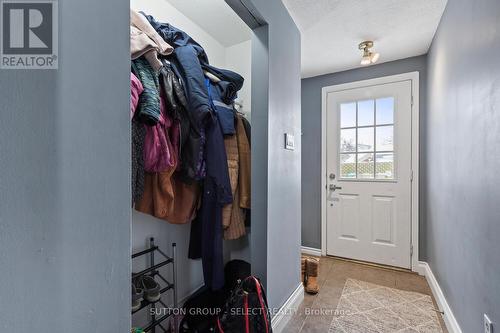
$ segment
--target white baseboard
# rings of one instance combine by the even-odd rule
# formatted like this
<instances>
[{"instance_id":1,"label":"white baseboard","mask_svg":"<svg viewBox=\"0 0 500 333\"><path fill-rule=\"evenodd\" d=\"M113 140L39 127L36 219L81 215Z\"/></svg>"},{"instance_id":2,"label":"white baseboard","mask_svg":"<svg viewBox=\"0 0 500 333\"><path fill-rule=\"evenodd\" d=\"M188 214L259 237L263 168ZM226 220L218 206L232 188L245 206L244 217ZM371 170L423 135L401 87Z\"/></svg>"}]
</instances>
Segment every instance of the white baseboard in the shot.
<instances>
[{"instance_id":1,"label":"white baseboard","mask_svg":"<svg viewBox=\"0 0 500 333\"><path fill-rule=\"evenodd\" d=\"M304 254L314 256L319 256L319 258L322 254L321 249L314 248L310 247L302 246L301 248L301 252Z\"/></svg>"},{"instance_id":2,"label":"white baseboard","mask_svg":"<svg viewBox=\"0 0 500 333\"><path fill-rule=\"evenodd\" d=\"M304 288L302 283L300 283L287 300L279 310L272 318L271 322L273 333L279 333L284 332L284 328L290 319L294 314L298 308L298 307L304 298Z\"/></svg>"},{"instance_id":3,"label":"white baseboard","mask_svg":"<svg viewBox=\"0 0 500 333\"><path fill-rule=\"evenodd\" d=\"M444 294L439 285L428 263L420 261L419 264L421 271L425 272L424 274L431 289L438 306L439 310L443 312L443 319L447 328L450 333L463 333L447 301Z\"/></svg>"}]
</instances>

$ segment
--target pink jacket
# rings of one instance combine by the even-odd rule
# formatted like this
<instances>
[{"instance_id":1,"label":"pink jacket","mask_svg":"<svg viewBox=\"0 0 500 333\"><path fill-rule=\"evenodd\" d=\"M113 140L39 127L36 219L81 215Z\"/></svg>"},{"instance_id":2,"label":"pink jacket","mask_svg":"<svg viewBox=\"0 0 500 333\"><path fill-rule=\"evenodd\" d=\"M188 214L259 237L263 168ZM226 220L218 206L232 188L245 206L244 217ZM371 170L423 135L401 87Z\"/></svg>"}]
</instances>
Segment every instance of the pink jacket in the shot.
<instances>
[{"instance_id":1,"label":"pink jacket","mask_svg":"<svg viewBox=\"0 0 500 333\"><path fill-rule=\"evenodd\" d=\"M153 126L147 126L144 148L144 155L145 171L150 172L162 172L176 165L178 157L179 131L179 124L175 122L167 115L165 103L163 94L161 92L160 97L160 106L161 112L160 119L157 125Z\"/></svg>"},{"instance_id":2,"label":"pink jacket","mask_svg":"<svg viewBox=\"0 0 500 333\"><path fill-rule=\"evenodd\" d=\"M132 72L130 76L131 84L131 93L130 106L131 120L133 117L139 101L139 97L141 93L142 93L144 89L141 82L140 81Z\"/></svg>"}]
</instances>

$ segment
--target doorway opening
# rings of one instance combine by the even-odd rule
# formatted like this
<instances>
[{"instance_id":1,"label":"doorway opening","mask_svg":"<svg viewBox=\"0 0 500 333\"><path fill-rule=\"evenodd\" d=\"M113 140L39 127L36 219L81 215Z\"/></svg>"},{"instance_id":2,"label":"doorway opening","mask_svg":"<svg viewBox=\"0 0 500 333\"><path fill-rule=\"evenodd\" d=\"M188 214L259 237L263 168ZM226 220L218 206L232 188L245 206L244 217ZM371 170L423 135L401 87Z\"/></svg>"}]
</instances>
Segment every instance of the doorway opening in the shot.
<instances>
[{"instance_id":1,"label":"doorway opening","mask_svg":"<svg viewBox=\"0 0 500 333\"><path fill-rule=\"evenodd\" d=\"M267 104L261 104L268 97L262 96L255 108L252 97L255 86L268 87L267 77L259 72L253 77L253 73L267 57L267 48L259 48L255 51L254 40L260 45L266 22L255 20L259 16L253 13L251 22L243 21L242 14L222 0L203 2L168 0L150 2L142 0L131 0L130 7L136 14L142 12L154 27L158 22L167 29L176 29L175 33L188 35L193 50L204 54L208 60L201 59L203 89L207 91L222 134L218 143L225 152L226 160L218 166L227 165L233 207L228 212L231 222L238 220L238 229L220 224L223 236L222 246L216 249L218 269L231 260L243 260L251 265L251 273L262 278L264 285L266 280L265 259L267 253L265 239L258 235L266 232L266 223L251 223L253 216L260 213L259 206L250 203L250 198L263 186L252 175L246 184L247 200L244 209L242 201L242 163L240 137L248 139L247 173L254 174L259 167L258 158L265 146L252 144L251 133L259 134L262 115L267 113ZM194 182L187 182L181 186L182 179L177 166L171 175L157 171L146 171L144 195L136 201L132 214L132 232L131 247L134 258L131 265L133 282L143 273L154 278L160 285L160 299L151 298L143 300L132 313L132 327L143 328L148 332L162 331L170 320L168 310L180 306L203 286L215 290L220 290L213 280L208 283L206 269L200 260L192 260L196 255L191 244L204 242L193 238L193 222L201 213L206 193L216 193L208 190L202 179L194 179L200 183L195 192L189 188ZM179 81L189 103L190 91L185 82L192 79L193 72L183 75L194 65L182 63L178 45L172 45L175 50L168 55L159 56L164 66L170 65L173 70L169 74ZM189 199L189 214L183 214L187 205L181 205L181 216L174 199L174 206L168 203L178 195L182 200L197 196L199 201ZM229 96L233 85L218 84L227 81L232 84L235 75L243 77L244 83ZM167 107L172 106L166 92L160 81L160 98L167 100ZM228 121L223 123L221 112L229 112L234 119L227 117ZM168 257L175 257L174 266L162 263L169 261ZM174 85L175 101L182 102L177 93ZM226 143L227 138L235 139L231 147ZM238 151L231 150L231 154L239 156L230 161L230 148ZM241 201L234 207L236 196ZM152 253L161 253L156 257L156 263ZM213 94L219 94L220 100L216 99ZM258 119L252 123L252 115ZM259 63L255 66L254 56ZM191 104L185 109L191 111ZM244 121L249 124L239 126ZM205 243L200 251L205 251ZM233 169L238 169L236 176ZM232 101L225 102L226 97ZM152 252L144 252L154 248ZM176 243L175 249L171 246Z\"/></svg>"}]
</instances>

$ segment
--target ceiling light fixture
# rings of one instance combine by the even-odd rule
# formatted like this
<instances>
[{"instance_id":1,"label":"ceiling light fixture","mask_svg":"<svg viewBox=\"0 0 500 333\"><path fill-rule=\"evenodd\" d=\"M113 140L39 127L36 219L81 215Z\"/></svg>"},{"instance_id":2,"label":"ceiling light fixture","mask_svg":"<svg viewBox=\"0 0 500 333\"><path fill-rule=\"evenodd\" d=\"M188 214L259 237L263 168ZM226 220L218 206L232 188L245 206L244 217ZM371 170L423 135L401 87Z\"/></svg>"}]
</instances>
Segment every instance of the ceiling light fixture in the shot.
<instances>
[{"instance_id":1,"label":"ceiling light fixture","mask_svg":"<svg viewBox=\"0 0 500 333\"><path fill-rule=\"evenodd\" d=\"M366 66L372 64L373 64L379 60L380 54L375 52L373 52L370 50L374 45L373 41L364 41L358 45L358 48L363 51L362 59L360 63L361 65Z\"/></svg>"}]
</instances>

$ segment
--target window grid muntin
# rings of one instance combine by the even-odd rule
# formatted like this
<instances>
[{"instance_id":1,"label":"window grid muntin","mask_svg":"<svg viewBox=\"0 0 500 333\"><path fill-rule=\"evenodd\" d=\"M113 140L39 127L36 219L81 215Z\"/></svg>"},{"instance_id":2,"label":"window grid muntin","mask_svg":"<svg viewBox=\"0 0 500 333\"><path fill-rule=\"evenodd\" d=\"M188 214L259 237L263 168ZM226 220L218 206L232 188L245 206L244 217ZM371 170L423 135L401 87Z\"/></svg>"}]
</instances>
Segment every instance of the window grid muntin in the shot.
<instances>
[{"instance_id":1,"label":"window grid muntin","mask_svg":"<svg viewBox=\"0 0 500 333\"><path fill-rule=\"evenodd\" d=\"M355 103L356 109L356 126L340 127L339 136L341 132L340 130L355 129L355 141L354 146L355 150L350 152L341 152L339 147L339 157L342 155L354 155L355 165L355 176L352 178L342 177L342 167L341 158L339 158L339 170L340 178L346 180L358 180L365 181L369 180L376 181L392 181L396 180L395 173L395 169L396 159L394 134L395 124L395 101L394 97L390 96L386 97L373 98L373 125L364 125L358 126L359 120L359 102L367 101L366 99L362 100L357 100L350 102L340 103L340 105L344 104ZM377 99L389 98L393 97L392 112L392 123L377 124ZM392 162L392 178L377 178L377 154L392 154L393 159ZM394 127L392 132L393 140L392 144L393 148L392 150L377 150L377 128L386 127L390 126ZM358 147L358 128L373 128L373 150L359 152ZM373 178L359 178L359 165L358 160L360 154L373 154ZM338 117L342 117L341 111ZM339 119L339 126L341 123L341 119Z\"/></svg>"}]
</instances>

